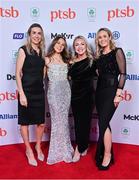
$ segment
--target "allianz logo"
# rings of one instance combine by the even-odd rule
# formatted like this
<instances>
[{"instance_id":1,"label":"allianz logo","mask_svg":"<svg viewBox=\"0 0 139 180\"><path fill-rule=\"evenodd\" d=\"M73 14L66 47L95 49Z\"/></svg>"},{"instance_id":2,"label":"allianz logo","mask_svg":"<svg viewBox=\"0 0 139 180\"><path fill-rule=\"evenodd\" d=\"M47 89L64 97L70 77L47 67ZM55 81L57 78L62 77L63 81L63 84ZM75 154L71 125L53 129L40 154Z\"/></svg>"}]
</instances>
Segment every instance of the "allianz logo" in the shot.
<instances>
[{"instance_id":1,"label":"allianz logo","mask_svg":"<svg viewBox=\"0 0 139 180\"><path fill-rule=\"evenodd\" d=\"M17 119L18 117L18 115L14 114L0 114L0 120L11 119Z\"/></svg>"},{"instance_id":2,"label":"allianz logo","mask_svg":"<svg viewBox=\"0 0 139 180\"><path fill-rule=\"evenodd\" d=\"M126 77L127 80L139 80L139 75L135 74L127 74Z\"/></svg>"}]
</instances>

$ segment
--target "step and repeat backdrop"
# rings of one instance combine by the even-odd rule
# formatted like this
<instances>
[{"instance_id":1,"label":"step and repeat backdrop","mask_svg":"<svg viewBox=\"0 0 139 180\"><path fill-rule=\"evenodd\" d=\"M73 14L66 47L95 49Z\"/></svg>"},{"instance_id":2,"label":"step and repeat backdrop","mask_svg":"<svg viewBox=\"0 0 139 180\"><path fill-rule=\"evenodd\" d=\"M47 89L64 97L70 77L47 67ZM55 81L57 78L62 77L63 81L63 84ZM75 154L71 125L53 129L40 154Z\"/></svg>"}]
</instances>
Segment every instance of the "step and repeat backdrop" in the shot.
<instances>
[{"instance_id":1,"label":"step and repeat backdrop","mask_svg":"<svg viewBox=\"0 0 139 180\"><path fill-rule=\"evenodd\" d=\"M17 90L15 76L15 68L18 49L21 46L26 42L26 32L30 25L36 22L41 24L45 32L46 46L48 47L53 38L60 34L65 37L69 46L72 46L73 39L78 35L83 35L95 51L95 45L94 43L97 30L102 27L106 27L111 30L117 46L122 47L126 55L127 69L127 80L122 96L122 101L117 110L111 122L113 134L113 141L115 142L139 145L139 68L139 12L138 14L139 4L138 0L75 0L29 0L0 0L0 145L21 143L22 139L20 133L20 128L17 123L18 116L17 109ZM92 123L90 135L91 140L96 141L98 137L98 129L97 125L98 117L95 108L92 111ZM46 110L46 127L43 139L45 141L49 140L50 128L50 113L47 105ZM70 110L69 117L72 139L74 139L74 128L72 112ZM31 135L30 136L31 141L35 141L35 131L34 126L30 126ZM46 89L47 87L47 81L46 83Z\"/></svg>"}]
</instances>

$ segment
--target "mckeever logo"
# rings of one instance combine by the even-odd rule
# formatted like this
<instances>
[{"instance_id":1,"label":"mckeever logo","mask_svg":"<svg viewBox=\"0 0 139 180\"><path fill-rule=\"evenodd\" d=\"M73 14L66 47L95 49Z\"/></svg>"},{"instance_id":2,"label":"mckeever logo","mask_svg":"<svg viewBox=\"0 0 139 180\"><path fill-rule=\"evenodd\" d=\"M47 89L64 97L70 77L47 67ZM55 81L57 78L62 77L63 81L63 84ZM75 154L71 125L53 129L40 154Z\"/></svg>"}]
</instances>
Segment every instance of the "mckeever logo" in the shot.
<instances>
[{"instance_id":1,"label":"mckeever logo","mask_svg":"<svg viewBox=\"0 0 139 180\"><path fill-rule=\"evenodd\" d=\"M60 35L61 36L66 39L73 39L74 34L60 33L61 34L55 33L51 33L51 39L53 39Z\"/></svg>"},{"instance_id":2,"label":"mckeever logo","mask_svg":"<svg viewBox=\"0 0 139 180\"><path fill-rule=\"evenodd\" d=\"M128 50L126 51L125 52L126 60L128 64L129 64L133 63L134 55L134 51L132 50Z\"/></svg>"},{"instance_id":3,"label":"mckeever logo","mask_svg":"<svg viewBox=\"0 0 139 180\"><path fill-rule=\"evenodd\" d=\"M96 9L94 8L87 8L87 12L88 20L91 22L95 21L96 17Z\"/></svg>"},{"instance_id":4,"label":"mckeever logo","mask_svg":"<svg viewBox=\"0 0 139 180\"><path fill-rule=\"evenodd\" d=\"M30 14L33 19L35 19L39 17L40 16L40 12L39 8L35 7L32 7L30 10Z\"/></svg>"},{"instance_id":5,"label":"mckeever logo","mask_svg":"<svg viewBox=\"0 0 139 180\"><path fill-rule=\"evenodd\" d=\"M139 115L133 115L127 114L129 115L124 114L124 120L139 121Z\"/></svg>"}]
</instances>

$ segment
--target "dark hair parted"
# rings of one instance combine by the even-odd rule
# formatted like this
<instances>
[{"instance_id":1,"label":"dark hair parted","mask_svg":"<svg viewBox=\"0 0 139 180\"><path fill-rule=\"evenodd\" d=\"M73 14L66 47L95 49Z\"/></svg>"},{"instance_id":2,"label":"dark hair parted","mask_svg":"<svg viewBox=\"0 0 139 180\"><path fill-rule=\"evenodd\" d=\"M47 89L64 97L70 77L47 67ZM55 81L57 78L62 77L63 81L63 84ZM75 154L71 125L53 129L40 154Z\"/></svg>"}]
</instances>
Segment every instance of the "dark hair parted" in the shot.
<instances>
[{"instance_id":1,"label":"dark hair parted","mask_svg":"<svg viewBox=\"0 0 139 180\"><path fill-rule=\"evenodd\" d=\"M65 38L59 35L60 36L55 37L50 45L48 49L47 56L48 57L51 59L51 58L55 52L54 48L55 44L60 40L58 39L63 39L65 41L65 45L63 51L61 53L62 58L65 63L68 63L69 58L69 54L67 50L68 46L67 48L67 43Z\"/></svg>"}]
</instances>

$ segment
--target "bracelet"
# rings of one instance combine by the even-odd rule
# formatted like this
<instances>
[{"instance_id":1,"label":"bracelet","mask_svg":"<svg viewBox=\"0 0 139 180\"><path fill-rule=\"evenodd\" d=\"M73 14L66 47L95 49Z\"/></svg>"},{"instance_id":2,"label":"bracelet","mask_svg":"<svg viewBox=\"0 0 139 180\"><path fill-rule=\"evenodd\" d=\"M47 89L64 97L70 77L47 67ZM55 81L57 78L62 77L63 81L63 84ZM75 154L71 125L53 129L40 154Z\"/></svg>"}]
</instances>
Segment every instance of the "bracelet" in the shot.
<instances>
[{"instance_id":1,"label":"bracelet","mask_svg":"<svg viewBox=\"0 0 139 180\"><path fill-rule=\"evenodd\" d=\"M119 95L116 94L117 97L121 97L123 96Z\"/></svg>"}]
</instances>

